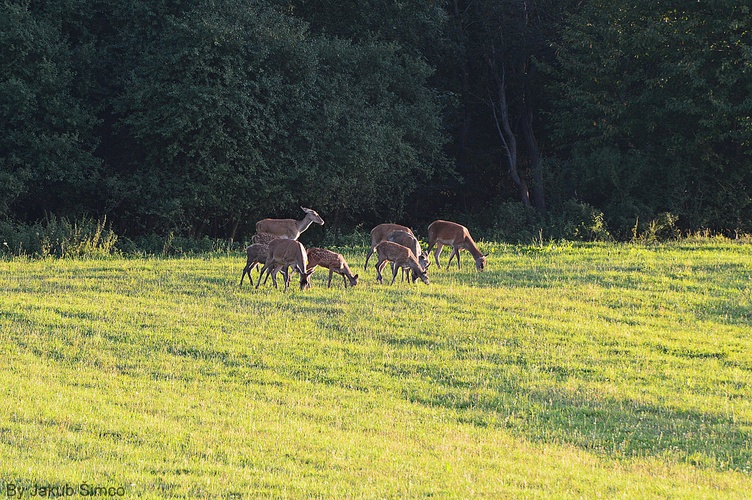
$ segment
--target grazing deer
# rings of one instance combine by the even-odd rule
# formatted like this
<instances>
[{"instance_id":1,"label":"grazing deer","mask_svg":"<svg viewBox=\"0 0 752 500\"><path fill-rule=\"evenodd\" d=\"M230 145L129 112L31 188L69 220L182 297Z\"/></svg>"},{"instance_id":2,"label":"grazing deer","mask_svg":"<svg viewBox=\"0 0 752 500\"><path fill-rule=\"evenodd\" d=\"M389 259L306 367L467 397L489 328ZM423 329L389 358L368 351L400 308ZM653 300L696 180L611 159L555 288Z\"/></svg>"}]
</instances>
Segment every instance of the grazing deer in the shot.
<instances>
[{"instance_id":1,"label":"grazing deer","mask_svg":"<svg viewBox=\"0 0 752 500\"><path fill-rule=\"evenodd\" d=\"M388 241L383 241L376 246L376 251L378 255L378 261L376 265L377 275L377 282L383 283L382 271L387 262L393 262L396 266L392 269L393 277L391 284L396 280L397 268L408 268L412 270L413 274L413 283L417 277L421 279L425 284L429 284L428 278L414 254L410 249L396 243Z\"/></svg>"},{"instance_id":2,"label":"grazing deer","mask_svg":"<svg viewBox=\"0 0 752 500\"><path fill-rule=\"evenodd\" d=\"M367 267L368 261L373 254L377 245L383 241L386 241L389 235L394 231L403 231L413 235L411 228L397 224L385 223L378 225L371 230L371 247L367 255L364 267L365 270Z\"/></svg>"},{"instance_id":3,"label":"grazing deer","mask_svg":"<svg viewBox=\"0 0 752 500\"><path fill-rule=\"evenodd\" d=\"M419 241L417 239L413 234L402 230L391 231L387 238L387 241L395 242L410 249L417 258L423 270L426 271L430 263L427 257L427 255L422 252ZM415 281L416 277L413 273L413 282ZM404 281L404 268L402 273ZM392 263L392 267L394 267L394 263Z\"/></svg>"},{"instance_id":4,"label":"grazing deer","mask_svg":"<svg viewBox=\"0 0 752 500\"><path fill-rule=\"evenodd\" d=\"M247 262L245 267L241 276L240 285L241 287L245 275L248 275L252 287L253 283L251 272L259 263L265 264L268 252L268 244L254 243L246 248L247 258Z\"/></svg>"},{"instance_id":5,"label":"grazing deer","mask_svg":"<svg viewBox=\"0 0 752 500\"><path fill-rule=\"evenodd\" d=\"M348 279L351 286L356 286L358 282L358 275L353 275L347 263L342 255L322 248L307 248L308 264L308 269L313 271L316 266L320 266L329 270L329 274L327 287L331 286L333 273L337 273L343 276L344 285L347 289Z\"/></svg>"},{"instance_id":6,"label":"grazing deer","mask_svg":"<svg viewBox=\"0 0 752 500\"><path fill-rule=\"evenodd\" d=\"M262 276L267 273L264 283L268 280L269 275L271 274L275 289L277 287L276 274L283 269L285 284L285 291L289 287L290 277L287 267L291 266L293 270L298 272L300 276L300 289L304 290L310 286L310 277L313 272L307 269L307 256L304 246L297 241L290 239L279 238L274 240L269 244L269 248L265 264L260 273L256 287L260 285Z\"/></svg>"},{"instance_id":7,"label":"grazing deer","mask_svg":"<svg viewBox=\"0 0 752 500\"><path fill-rule=\"evenodd\" d=\"M263 233L268 233L278 238L283 238L295 240L314 222L320 225L324 224L323 220L316 211L308 208L300 207L306 214L302 220L298 221L294 219L264 219L256 223L256 231L258 234Z\"/></svg>"},{"instance_id":8,"label":"grazing deer","mask_svg":"<svg viewBox=\"0 0 752 500\"><path fill-rule=\"evenodd\" d=\"M466 227L456 223L442 220L436 220L428 226L428 239L429 245L426 252L428 255L435 244L437 248L434 254L437 266L441 267L438 259L444 245L448 245L453 247L447 267L448 269L452 259L456 254L457 259L458 269L460 268L460 257L459 250L464 249L469 251L475 260L476 270L483 271L485 267L487 254L481 253Z\"/></svg>"}]
</instances>

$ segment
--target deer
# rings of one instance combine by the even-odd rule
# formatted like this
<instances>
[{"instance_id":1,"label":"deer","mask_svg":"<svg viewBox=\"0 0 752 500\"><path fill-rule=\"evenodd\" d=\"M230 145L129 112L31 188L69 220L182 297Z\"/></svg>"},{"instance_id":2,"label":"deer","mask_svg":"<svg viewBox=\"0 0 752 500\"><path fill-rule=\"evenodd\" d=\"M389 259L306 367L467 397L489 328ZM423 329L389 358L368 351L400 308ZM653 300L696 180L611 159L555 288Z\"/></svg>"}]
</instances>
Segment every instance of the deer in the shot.
<instances>
[{"instance_id":1,"label":"deer","mask_svg":"<svg viewBox=\"0 0 752 500\"><path fill-rule=\"evenodd\" d=\"M272 240L277 239L277 236L269 233L255 233L251 239L252 243L257 244L261 244L268 245Z\"/></svg>"},{"instance_id":2,"label":"deer","mask_svg":"<svg viewBox=\"0 0 752 500\"><path fill-rule=\"evenodd\" d=\"M383 283L382 271L387 262L393 262L396 266L392 269L393 277L391 284L394 284L397 272L397 268L408 268L412 270L413 274L413 283L417 277L421 279L425 284L429 284L428 277L415 256L412 251L408 248L393 242L387 241L383 241L376 246L376 250L378 257L378 261L376 265L377 275L377 282Z\"/></svg>"},{"instance_id":3,"label":"deer","mask_svg":"<svg viewBox=\"0 0 752 500\"><path fill-rule=\"evenodd\" d=\"M371 246L366 258L364 269L365 271L367 269L368 261L373 254L377 245L383 241L386 241L390 234L395 231L403 231L413 235L412 229L398 224L387 223L376 225L371 231Z\"/></svg>"},{"instance_id":4,"label":"deer","mask_svg":"<svg viewBox=\"0 0 752 500\"><path fill-rule=\"evenodd\" d=\"M452 246L453 249L448 262L447 268L448 270L452 259L456 254L458 269L460 269L460 250L465 249L469 251L473 257L478 271L483 271L485 268L487 254L483 254L479 249L470 234L467 228L457 223L441 220L437 220L428 225L428 241L429 245L426 253L430 254L432 248L436 245L436 249L434 255L437 266L440 267L439 260L439 256L444 245Z\"/></svg>"},{"instance_id":5,"label":"deer","mask_svg":"<svg viewBox=\"0 0 752 500\"><path fill-rule=\"evenodd\" d=\"M283 269L285 284L285 291L288 289L290 281L290 274L287 268L289 266L300 274L300 287L301 291L307 289L310 285L310 277L314 270L307 270L308 263L306 251L302 244L295 240L283 238L278 238L269 243L268 252L265 265L261 270L256 287L257 289L261 283L261 277L266 273L265 284L271 274L274 287L277 288L276 274Z\"/></svg>"},{"instance_id":6,"label":"deer","mask_svg":"<svg viewBox=\"0 0 752 500\"><path fill-rule=\"evenodd\" d=\"M251 271L260 263L265 265L269 247L268 244L257 243L253 243L246 248L247 262L242 274L239 286L242 286L243 280L247 273L248 276L252 287L253 285Z\"/></svg>"},{"instance_id":7,"label":"deer","mask_svg":"<svg viewBox=\"0 0 752 500\"><path fill-rule=\"evenodd\" d=\"M353 275L347 263L341 254L322 248L307 248L308 268L313 271L317 265L329 270L327 288L331 287L332 277L335 272L343 276L344 286L346 289L349 283L353 287L357 285L358 281L358 275Z\"/></svg>"},{"instance_id":8,"label":"deer","mask_svg":"<svg viewBox=\"0 0 752 500\"><path fill-rule=\"evenodd\" d=\"M297 240L301 233L305 231L312 223L323 225L324 221L317 212L309 208L300 207L306 214L302 220L298 221L294 219L264 219L256 223L256 234L267 233L278 238Z\"/></svg>"},{"instance_id":9,"label":"deer","mask_svg":"<svg viewBox=\"0 0 752 500\"><path fill-rule=\"evenodd\" d=\"M419 241L417 239L413 234L402 230L395 230L390 233L385 240L397 243L410 249L417 258L423 270L426 271L430 263L426 255L422 252ZM416 277L413 273L413 282L415 281ZM404 268L403 270L403 281L404 279Z\"/></svg>"}]
</instances>

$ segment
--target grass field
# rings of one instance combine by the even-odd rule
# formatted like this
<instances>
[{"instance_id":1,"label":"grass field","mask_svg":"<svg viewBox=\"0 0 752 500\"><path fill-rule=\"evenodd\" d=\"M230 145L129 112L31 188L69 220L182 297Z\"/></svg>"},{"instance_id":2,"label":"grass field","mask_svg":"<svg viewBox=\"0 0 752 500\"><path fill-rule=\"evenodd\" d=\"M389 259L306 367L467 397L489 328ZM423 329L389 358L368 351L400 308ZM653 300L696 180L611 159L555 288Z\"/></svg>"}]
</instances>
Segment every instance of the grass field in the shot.
<instances>
[{"instance_id":1,"label":"grass field","mask_svg":"<svg viewBox=\"0 0 752 500\"><path fill-rule=\"evenodd\" d=\"M362 271L366 248L341 249L362 280L356 288L325 288L326 272L316 272L311 290L237 287L245 257L219 254L185 258L117 258L93 260L16 260L0 262L0 398L0 495L25 499L20 490L98 492L102 496L255 498L264 497L614 498L745 498L752 490L752 245L711 240L650 246L611 244L519 246L480 244L490 254L487 273L476 273L466 253L461 271L430 268L431 285L377 285L373 268Z\"/></svg>"}]
</instances>

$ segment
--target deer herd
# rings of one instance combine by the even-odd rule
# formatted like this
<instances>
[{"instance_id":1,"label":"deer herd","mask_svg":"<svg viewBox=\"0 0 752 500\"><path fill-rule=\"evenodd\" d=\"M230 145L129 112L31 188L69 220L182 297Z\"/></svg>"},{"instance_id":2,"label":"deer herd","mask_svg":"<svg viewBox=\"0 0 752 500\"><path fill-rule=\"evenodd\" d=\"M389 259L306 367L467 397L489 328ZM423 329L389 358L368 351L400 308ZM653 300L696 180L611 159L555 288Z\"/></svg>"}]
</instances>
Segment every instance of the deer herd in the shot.
<instances>
[{"instance_id":1,"label":"deer herd","mask_svg":"<svg viewBox=\"0 0 752 500\"><path fill-rule=\"evenodd\" d=\"M300 274L300 289L304 290L310 286L310 278L317 266L329 270L327 287L331 287L333 273L341 274L345 287L358 284L358 274L354 274L341 254L322 248L306 248L296 240L312 223L323 225L324 221L315 210L301 207L306 215L302 220L288 219L265 219L257 222L251 245L246 248L247 260L241 276L240 285L247 274L252 286L251 270L262 265L255 287L259 287L265 274L264 285L271 274L273 285L277 287L277 274L282 271L286 291L289 286L291 271ZM366 270L371 256L377 253L376 278L379 283L383 283L382 272L387 263L391 263L393 285L400 270L414 282L419 279L429 285L427 271L430 264L429 257L431 250L436 247L434 254L436 265L440 268L439 259L444 245L452 247L447 269L455 255L460 269L460 250L465 249L473 256L477 270L484 271L487 255L481 252L465 226L453 222L438 220L428 225L428 249L423 253L419 242L410 228L396 224L380 224L371 230L371 244L364 266Z\"/></svg>"}]
</instances>

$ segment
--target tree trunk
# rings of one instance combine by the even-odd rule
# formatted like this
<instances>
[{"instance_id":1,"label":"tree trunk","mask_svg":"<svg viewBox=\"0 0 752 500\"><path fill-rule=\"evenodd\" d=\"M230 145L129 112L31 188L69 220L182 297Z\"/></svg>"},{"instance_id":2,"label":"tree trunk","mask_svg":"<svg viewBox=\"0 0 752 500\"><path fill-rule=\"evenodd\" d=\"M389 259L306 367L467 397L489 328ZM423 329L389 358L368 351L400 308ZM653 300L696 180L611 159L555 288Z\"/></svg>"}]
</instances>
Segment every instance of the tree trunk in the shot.
<instances>
[{"instance_id":1,"label":"tree trunk","mask_svg":"<svg viewBox=\"0 0 752 500\"><path fill-rule=\"evenodd\" d=\"M542 168L540 151L534 133L532 125L533 115L532 106L528 98L526 99L524 112L521 121L522 134L524 138L530 157L530 164L533 176L533 181L531 189L532 195L532 203L535 208L541 210L545 210L545 201L543 183Z\"/></svg>"},{"instance_id":2,"label":"tree trunk","mask_svg":"<svg viewBox=\"0 0 752 500\"><path fill-rule=\"evenodd\" d=\"M231 245L235 241L240 222L240 220L236 219L233 225L233 227L230 238L230 241Z\"/></svg>"},{"instance_id":3,"label":"tree trunk","mask_svg":"<svg viewBox=\"0 0 752 500\"><path fill-rule=\"evenodd\" d=\"M527 209L530 207L530 198L527 184L524 179L520 177L517 167L517 143L516 138L511 129L509 122L509 115L506 97L505 74L505 68L503 64L501 66L501 76L497 78L498 104L498 112L496 111L497 104L493 104L492 108L498 134L502 142L503 148L506 153L510 175L517 188L521 200Z\"/></svg>"}]
</instances>

